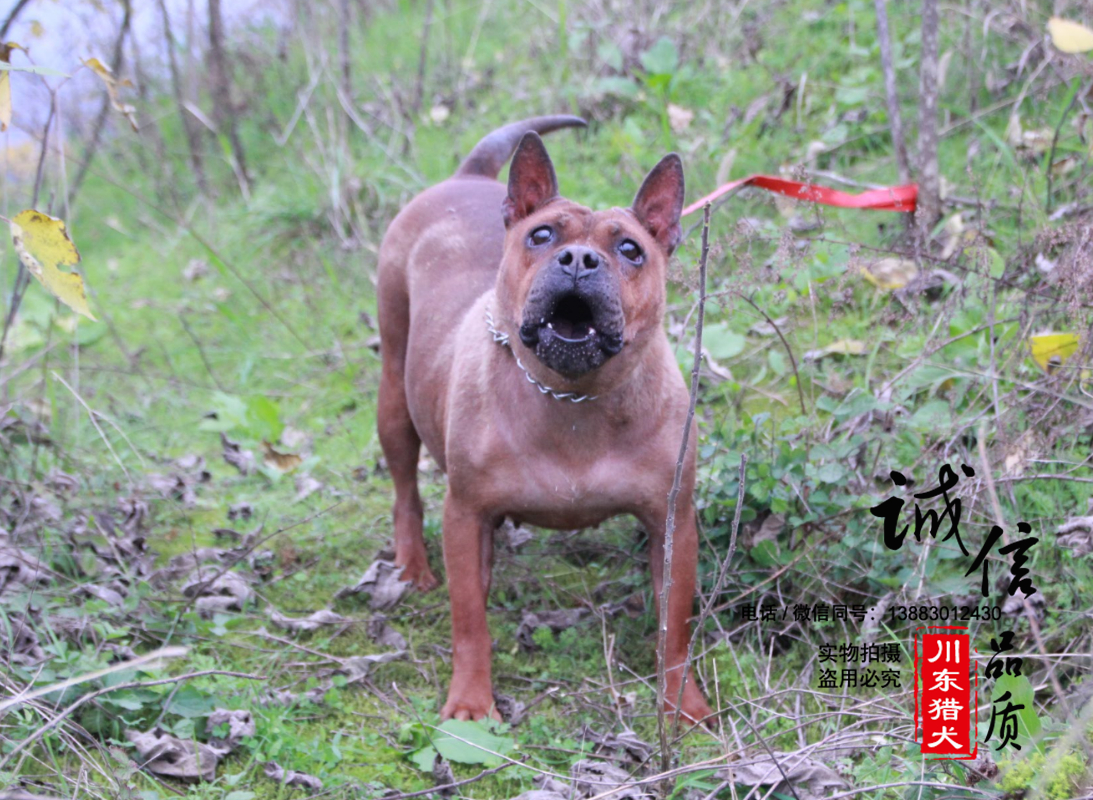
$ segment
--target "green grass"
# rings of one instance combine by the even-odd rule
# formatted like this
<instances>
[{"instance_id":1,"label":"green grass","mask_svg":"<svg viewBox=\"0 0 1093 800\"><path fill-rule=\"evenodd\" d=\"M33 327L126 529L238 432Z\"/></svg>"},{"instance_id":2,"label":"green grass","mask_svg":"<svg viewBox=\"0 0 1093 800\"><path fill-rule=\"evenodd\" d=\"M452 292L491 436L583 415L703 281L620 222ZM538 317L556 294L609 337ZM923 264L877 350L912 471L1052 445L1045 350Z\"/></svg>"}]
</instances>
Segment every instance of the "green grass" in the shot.
<instances>
[{"instance_id":1,"label":"green grass","mask_svg":"<svg viewBox=\"0 0 1093 800\"><path fill-rule=\"evenodd\" d=\"M409 642L408 659L378 666L365 686L334 686L322 704L263 708L258 698L270 686L306 689L335 659L382 652L363 632L371 612L360 599L333 596L357 580L389 538L392 491L375 435L374 266L383 228L413 193L446 176L481 135L505 121L544 112L574 110L592 119L588 131L553 134L548 141L564 195L594 207L628 204L644 173L668 150L684 155L690 199L714 188L726 154L735 150L730 177L801 164L814 141L825 147L811 166L866 183L896 183L870 2L793 2L669 11L638 48L617 36L624 21L604 7L450 1L434 9L421 113L404 113L415 92L425 7L405 2L377 8L352 33L354 91L367 132L350 124L344 143L335 133L341 112L329 81L321 81L284 147L277 145L321 52L335 53L335 21L321 10L278 59L276 30L249 30L237 47L251 59L236 71L243 137L255 182L245 202L216 143L205 152L216 198L198 199L169 91L153 83L142 119L156 119L162 144L114 129L68 218L100 322L75 324L36 283L30 287L0 369L9 415L47 425L48 445L12 436L0 463L0 497L8 508L18 492L58 502L62 516L23 532L20 547L42 551L61 576L32 594L4 593L5 612L34 605L36 629L49 657L43 670L6 665L4 686L46 685L108 664L103 640L145 651L164 644L186 644L188 656L145 677L212 669L263 675L267 682L215 675L186 682L198 699L253 711L258 733L222 764L216 783L180 789L191 797L235 799L300 796L262 776L263 759L318 776L340 796L427 789L434 783L407 759L437 718L450 672L447 593L411 597L387 616ZM1089 653L1085 595L1093 584L1089 563L1053 543L1053 527L1085 512L1089 483L1022 476L1059 472L1088 479L1087 398L1068 369L1048 378L1026 355L1029 332L1087 330L1088 309L1067 299L1083 276L1051 282L1030 266L1037 252L1065 260L1065 246L1031 245L1037 237L1074 237L1044 210L1046 156L1021 152L1005 139L1010 107L1025 79L989 93L984 77L1003 75L1023 44L971 29L978 59L964 58L960 25L943 31L942 52L953 50L943 91L941 167L954 195L983 201L948 208L981 237L941 265L963 281L932 299L879 292L857 274L871 260L913 251L899 215L804 208L782 212L767 195L740 195L714 214L707 321L722 333L708 342L721 376L703 373L698 501L705 534L702 571L707 592L728 545L740 453L748 454L744 531L719 613L697 649L705 689L727 706L725 743L693 734L678 746L677 763L802 747L864 730L848 749L818 752L859 788L908 779L961 783L966 769L959 761L923 765L909 739L911 695L818 693L817 645L861 639L855 625L773 628L740 622L740 603L844 602L871 605L895 590L898 602L945 602L975 589L951 543L886 551L867 508L888 494L887 470L900 467L928 487L942 462L980 464L977 444L985 440L1007 522L1026 518L1041 539L1029 563L1045 604L1040 624L1048 652ZM500 548L490 609L497 690L538 706L509 735L529 767L561 773L592 747L586 735L632 728L646 741L656 741L652 684L655 629L642 538L628 519L568 539L544 530L516 554ZM75 597L76 586L100 580L101 567L66 534L134 493L150 501L148 544L159 566L199 547L223 546L213 529L285 531L264 543L273 571L246 610L202 620L173 586L132 585L123 610ZM96 796L167 796L170 792L100 745L121 747L123 728L160 722L180 735L204 736L203 719L171 712L169 685L125 708L105 702L41 739L0 781L19 778L71 793L80 765L92 764ZM266 469L245 477L222 461L217 426L261 459L262 442L296 430L306 471L324 488L299 502L294 477ZM607 604L637 595L646 610L601 622L596 616L524 653L513 637L523 611ZM1047 757L1064 757L1074 791L1088 791L1088 773L1070 752L1088 733L1068 734L1041 661L1029 659ZM918 18L902 3L890 11L906 128L914 132ZM204 458L211 475L190 507L147 490L145 477L190 454ZM299 616L329 606L358 624L294 637L302 649L267 638L267 607ZM1071 89L1046 70L1017 108L1025 130L1055 128ZM696 300L697 232L682 246L670 291L669 327L677 332ZM463 796L507 798L531 788L534 769L514 766L465 787ZM438 573L443 479L435 470L421 473L428 545ZM968 486L963 535L977 550L994 518L984 488ZM0 718L0 758L55 711L45 706ZM55 613L89 616L98 632L75 643L50 639ZM1013 627L1026 652L1035 646L1026 620L971 624L980 653L1003 627ZM1029 785L1027 747L988 790L1000 795ZM1059 660L1055 674L1079 714L1081 660ZM865 342L865 355L803 360L804 353L846 339ZM782 323L797 369L778 338L750 332L763 318L742 296ZM1081 181L1067 175L1055 181L1054 207L1085 198ZM774 541L757 542L753 522L772 512L785 518ZM57 469L79 477L74 495L52 491L46 478ZM686 130L666 126L668 102L695 112ZM1059 152L1088 154L1072 127L1063 127ZM721 779L699 772L674 784L712 791ZM252 520L228 521L230 505L251 502ZM208 274L191 282L182 273L195 259L207 262ZM907 645L911 626L877 634ZM97 428L60 377L99 415ZM474 777L481 767L453 764L456 779ZM7 286L16 265L9 250L0 269ZM685 366L692 332L675 334ZM789 216L822 226L794 234ZM920 797L952 796L956 789L923 788ZM44 198L61 180L52 159ZM969 121L973 69L979 114ZM331 194L344 204L335 231Z\"/></svg>"}]
</instances>

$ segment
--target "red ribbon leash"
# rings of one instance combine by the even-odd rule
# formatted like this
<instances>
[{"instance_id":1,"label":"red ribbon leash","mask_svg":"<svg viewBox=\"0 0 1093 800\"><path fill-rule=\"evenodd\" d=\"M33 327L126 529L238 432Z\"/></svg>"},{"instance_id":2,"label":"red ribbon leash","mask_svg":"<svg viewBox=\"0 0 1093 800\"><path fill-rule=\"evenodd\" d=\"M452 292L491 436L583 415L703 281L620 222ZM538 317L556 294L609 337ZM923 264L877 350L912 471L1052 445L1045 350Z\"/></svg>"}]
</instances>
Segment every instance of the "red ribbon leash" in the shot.
<instances>
[{"instance_id":1,"label":"red ribbon leash","mask_svg":"<svg viewBox=\"0 0 1093 800\"><path fill-rule=\"evenodd\" d=\"M789 197L835 207L877 210L909 213L915 210L918 188L916 184L869 190L856 195L816 185L783 179L765 175L753 175L748 177L724 184L713 192L686 207L681 214L685 216L695 212L739 186L750 185Z\"/></svg>"}]
</instances>

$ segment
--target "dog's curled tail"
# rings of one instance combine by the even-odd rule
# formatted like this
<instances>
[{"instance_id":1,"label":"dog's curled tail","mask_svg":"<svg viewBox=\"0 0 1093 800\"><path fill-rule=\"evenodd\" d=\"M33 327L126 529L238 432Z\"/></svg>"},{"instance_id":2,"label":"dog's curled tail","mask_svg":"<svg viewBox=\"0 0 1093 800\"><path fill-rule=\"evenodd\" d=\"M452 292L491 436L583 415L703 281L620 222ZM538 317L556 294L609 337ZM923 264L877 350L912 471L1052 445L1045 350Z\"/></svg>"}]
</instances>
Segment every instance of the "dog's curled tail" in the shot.
<instances>
[{"instance_id":1,"label":"dog's curled tail","mask_svg":"<svg viewBox=\"0 0 1093 800\"><path fill-rule=\"evenodd\" d=\"M511 156L524 135L529 132L545 134L561 128L574 127L587 127L587 122L579 117L567 115L551 115L531 118L506 125L491 132L478 142L456 171L454 176L480 176L496 178L502 168Z\"/></svg>"}]
</instances>

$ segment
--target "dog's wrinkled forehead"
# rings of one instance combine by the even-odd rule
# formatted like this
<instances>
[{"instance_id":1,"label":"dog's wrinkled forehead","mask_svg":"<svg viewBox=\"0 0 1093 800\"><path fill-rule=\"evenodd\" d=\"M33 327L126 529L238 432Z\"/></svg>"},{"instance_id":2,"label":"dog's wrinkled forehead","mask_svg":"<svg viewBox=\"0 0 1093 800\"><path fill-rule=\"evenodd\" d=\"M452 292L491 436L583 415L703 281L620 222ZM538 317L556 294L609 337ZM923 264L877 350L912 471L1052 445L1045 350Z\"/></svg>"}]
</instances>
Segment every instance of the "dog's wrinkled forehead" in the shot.
<instances>
[{"instance_id":1,"label":"dog's wrinkled forehead","mask_svg":"<svg viewBox=\"0 0 1093 800\"><path fill-rule=\"evenodd\" d=\"M518 234L524 235L544 225L550 225L558 235L558 239L568 242L582 242L601 236L613 239L624 237L638 238L651 235L631 209L615 207L595 210L559 196L546 203L527 218L518 230Z\"/></svg>"}]
</instances>

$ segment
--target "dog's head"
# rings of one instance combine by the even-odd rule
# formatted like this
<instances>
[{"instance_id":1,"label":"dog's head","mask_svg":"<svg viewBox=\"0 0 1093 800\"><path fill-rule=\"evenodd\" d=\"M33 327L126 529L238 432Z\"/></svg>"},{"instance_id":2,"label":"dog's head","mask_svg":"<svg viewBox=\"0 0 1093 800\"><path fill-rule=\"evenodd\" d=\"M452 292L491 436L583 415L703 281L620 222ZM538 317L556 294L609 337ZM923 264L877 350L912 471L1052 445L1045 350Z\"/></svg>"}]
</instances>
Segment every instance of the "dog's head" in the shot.
<instances>
[{"instance_id":1,"label":"dog's head","mask_svg":"<svg viewBox=\"0 0 1093 800\"><path fill-rule=\"evenodd\" d=\"M503 214L507 231L497 293L501 308L519 327L519 340L548 368L571 380L580 379L629 348L638 349L661 327L664 310L668 258L681 239L680 217L684 196L684 180L681 159L673 153L662 159L645 178L630 208L594 211L560 197L552 163L539 135L527 133L513 156Z\"/></svg>"}]
</instances>

